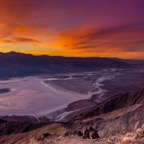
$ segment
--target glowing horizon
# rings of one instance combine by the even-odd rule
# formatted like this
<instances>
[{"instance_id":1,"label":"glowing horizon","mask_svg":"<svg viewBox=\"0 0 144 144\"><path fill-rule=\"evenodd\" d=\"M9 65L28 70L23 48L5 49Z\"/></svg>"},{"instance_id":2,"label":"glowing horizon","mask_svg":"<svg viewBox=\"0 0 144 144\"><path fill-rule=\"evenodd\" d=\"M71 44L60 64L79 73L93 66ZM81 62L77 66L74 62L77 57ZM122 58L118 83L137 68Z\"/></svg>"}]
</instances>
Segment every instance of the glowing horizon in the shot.
<instances>
[{"instance_id":1,"label":"glowing horizon","mask_svg":"<svg viewBox=\"0 0 144 144\"><path fill-rule=\"evenodd\" d=\"M143 10L144 0L131 0L130 2L123 0L119 1L119 0L74 0L61 0L61 2L58 0L22 0L24 1L15 0L11 1L7 0L1 0L0 3L0 52L8 52L13 51L38 55L46 54L47 55L57 56L78 57L115 57L127 59L144 59L144 8Z\"/></svg>"}]
</instances>

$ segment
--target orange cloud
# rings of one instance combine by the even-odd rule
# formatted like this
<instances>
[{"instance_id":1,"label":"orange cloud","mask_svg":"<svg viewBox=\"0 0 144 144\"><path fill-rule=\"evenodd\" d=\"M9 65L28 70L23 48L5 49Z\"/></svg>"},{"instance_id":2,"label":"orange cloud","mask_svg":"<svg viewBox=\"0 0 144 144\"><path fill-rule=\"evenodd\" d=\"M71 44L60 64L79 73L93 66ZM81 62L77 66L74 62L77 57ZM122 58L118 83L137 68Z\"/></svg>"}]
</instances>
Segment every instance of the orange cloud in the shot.
<instances>
[{"instance_id":1,"label":"orange cloud","mask_svg":"<svg viewBox=\"0 0 144 144\"><path fill-rule=\"evenodd\" d=\"M15 41L11 40L1 40L0 42L2 43L6 43L6 44L10 43L14 44L12 43L17 43Z\"/></svg>"},{"instance_id":2,"label":"orange cloud","mask_svg":"<svg viewBox=\"0 0 144 144\"><path fill-rule=\"evenodd\" d=\"M66 56L109 56L128 57L132 56L135 57L139 55L144 57L144 32L143 9L143 0L135 1L131 2L121 1L114 2L110 0L109 5L107 0L99 1L91 0L91 2L88 0L80 0L76 1L70 0L69 1L63 0L59 3L59 0L41 0L0 0L0 44L1 50L6 51L11 50L15 51L26 52L37 54L46 54Z\"/></svg>"},{"instance_id":3,"label":"orange cloud","mask_svg":"<svg viewBox=\"0 0 144 144\"><path fill-rule=\"evenodd\" d=\"M143 32L141 29L142 29L144 23L136 24L138 23L135 24L121 25L104 29L99 30L97 29L92 29L83 31L82 32L80 28L80 31L76 30L78 32L71 32L60 35L60 39L63 46L64 47L67 49L72 49L70 50L77 49L82 50L86 52L110 52L114 51L118 52L125 51L140 51L144 50L143 46L141 45L144 45Z\"/></svg>"}]
</instances>

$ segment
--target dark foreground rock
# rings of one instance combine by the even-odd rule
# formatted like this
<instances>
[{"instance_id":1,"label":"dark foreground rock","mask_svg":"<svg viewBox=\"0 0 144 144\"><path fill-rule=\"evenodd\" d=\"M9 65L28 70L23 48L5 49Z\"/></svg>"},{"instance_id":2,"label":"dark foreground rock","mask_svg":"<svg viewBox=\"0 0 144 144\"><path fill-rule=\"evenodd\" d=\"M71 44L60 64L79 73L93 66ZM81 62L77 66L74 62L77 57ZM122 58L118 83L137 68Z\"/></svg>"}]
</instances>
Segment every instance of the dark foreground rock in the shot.
<instances>
[{"instance_id":1,"label":"dark foreground rock","mask_svg":"<svg viewBox=\"0 0 144 144\"><path fill-rule=\"evenodd\" d=\"M8 88L0 88L0 94L6 93L11 91L10 90L9 88Z\"/></svg>"}]
</instances>

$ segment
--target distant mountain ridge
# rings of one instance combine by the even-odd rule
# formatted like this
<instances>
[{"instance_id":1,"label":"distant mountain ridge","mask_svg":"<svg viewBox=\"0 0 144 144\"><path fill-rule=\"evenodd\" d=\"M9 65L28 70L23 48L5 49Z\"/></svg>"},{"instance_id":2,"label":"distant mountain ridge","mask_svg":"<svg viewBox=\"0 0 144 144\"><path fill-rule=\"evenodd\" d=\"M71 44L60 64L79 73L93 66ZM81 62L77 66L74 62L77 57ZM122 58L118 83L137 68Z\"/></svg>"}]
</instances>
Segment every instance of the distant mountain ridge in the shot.
<instances>
[{"instance_id":1,"label":"distant mountain ridge","mask_svg":"<svg viewBox=\"0 0 144 144\"><path fill-rule=\"evenodd\" d=\"M46 55L36 56L29 54L20 53L14 52L11 52L7 53L0 53L0 77L5 77L5 76L9 77L18 76L24 76L42 74L53 74L58 73L87 71L95 70L100 68L111 67L121 68L125 68L130 66L131 65L126 62L122 61L111 58L106 58L92 57L88 58L72 57L49 56Z\"/></svg>"}]
</instances>

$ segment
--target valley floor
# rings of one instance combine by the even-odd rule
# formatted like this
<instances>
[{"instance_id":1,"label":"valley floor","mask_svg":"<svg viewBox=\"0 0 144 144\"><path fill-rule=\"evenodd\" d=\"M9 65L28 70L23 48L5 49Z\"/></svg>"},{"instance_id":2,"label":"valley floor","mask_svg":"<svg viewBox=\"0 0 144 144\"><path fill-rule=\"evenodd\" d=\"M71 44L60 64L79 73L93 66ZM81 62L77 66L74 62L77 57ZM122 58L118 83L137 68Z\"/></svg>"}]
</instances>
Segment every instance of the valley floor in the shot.
<instances>
[{"instance_id":1,"label":"valley floor","mask_svg":"<svg viewBox=\"0 0 144 144\"><path fill-rule=\"evenodd\" d=\"M102 101L106 97L115 95L115 94L127 91L130 89L143 85L144 81L143 68L138 71L135 69L126 69L106 68L104 69L92 72L73 73L57 75L53 76L35 76L19 78L15 78L7 80L0 80L0 90L5 93L0 93L0 116L7 115L29 115L33 116L37 115L39 116L48 114L57 110L65 108L69 104L75 101L91 98L93 101L98 102Z\"/></svg>"}]
</instances>

